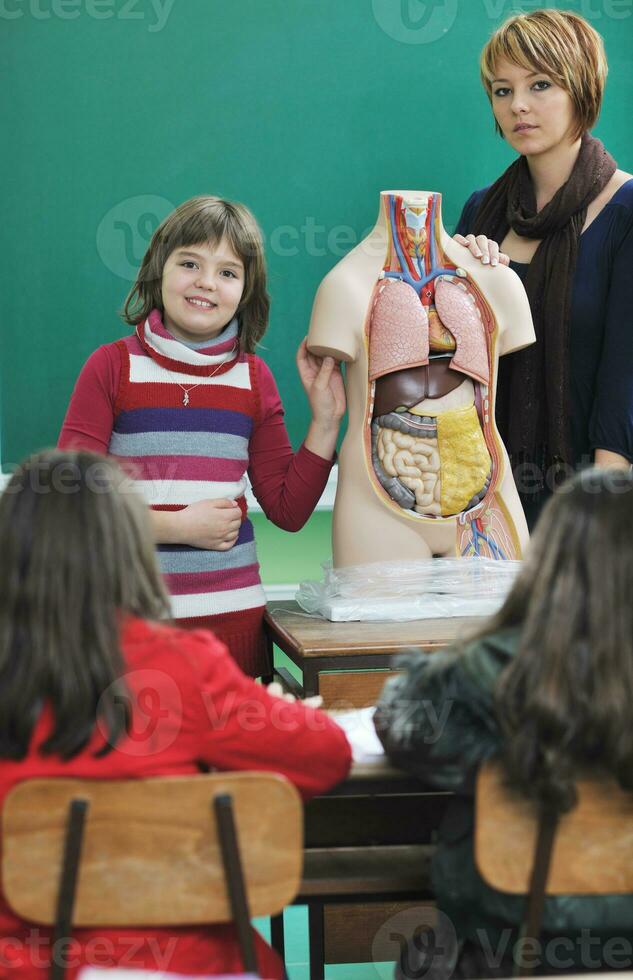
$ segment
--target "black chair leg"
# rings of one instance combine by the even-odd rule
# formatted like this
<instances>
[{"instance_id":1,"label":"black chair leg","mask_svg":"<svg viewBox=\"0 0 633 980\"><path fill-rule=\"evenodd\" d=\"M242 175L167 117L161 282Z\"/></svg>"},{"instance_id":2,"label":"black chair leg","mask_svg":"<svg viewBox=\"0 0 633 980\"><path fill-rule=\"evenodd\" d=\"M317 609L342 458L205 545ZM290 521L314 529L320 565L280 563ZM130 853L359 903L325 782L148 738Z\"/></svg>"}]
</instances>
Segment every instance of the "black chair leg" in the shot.
<instances>
[{"instance_id":1,"label":"black chair leg","mask_svg":"<svg viewBox=\"0 0 633 980\"><path fill-rule=\"evenodd\" d=\"M270 921L271 945L285 964L285 941L284 928L283 911L279 915L271 916Z\"/></svg>"},{"instance_id":2,"label":"black chair leg","mask_svg":"<svg viewBox=\"0 0 633 980\"><path fill-rule=\"evenodd\" d=\"M320 903L310 903L308 907L309 927L309 950L310 980L324 980L325 961L324 940L324 906Z\"/></svg>"}]
</instances>

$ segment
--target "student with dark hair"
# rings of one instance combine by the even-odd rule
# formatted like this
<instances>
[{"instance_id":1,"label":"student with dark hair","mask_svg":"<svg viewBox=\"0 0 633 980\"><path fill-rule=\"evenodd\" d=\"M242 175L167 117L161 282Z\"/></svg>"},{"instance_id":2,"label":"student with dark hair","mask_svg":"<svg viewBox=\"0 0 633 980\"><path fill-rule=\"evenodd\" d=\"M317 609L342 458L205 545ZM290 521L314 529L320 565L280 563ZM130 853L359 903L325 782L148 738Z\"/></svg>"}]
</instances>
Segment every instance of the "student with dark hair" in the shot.
<instances>
[{"instance_id":1,"label":"student with dark hair","mask_svg":"<svg viewBox=\"0 0 633 980\"><path fill-rule=\"evenodd\" d=\"M114 462L91 453L51 451L32 456L14 473L0 498L0 803L15 784L28 779L58 777L117 779L197 773L202 770L269 770L286 775L305 797L327 790L347 775L351 750L342 731L321 711L277 698L242 673L224 647L210 632L180 630L166 621L168 601L155 560L148 509ZM221 925L206 928L75 930L70 980L83 965L132 967L193 975L240 972L239 952L233 926ZM21 920L0 896L0 976L18 980L44 980L51 951L51 931ZM281 978L284 970L272 950L258 938L257 947L261 976Z\"/></svg>"},{"instance_id":2,"label":"student with dark hair","mask_svg":"<svg viewBox=\"0 0 633 980\"><path fill-rule=\"evenodd\" d=\"M399 664L404 673L386 682L374 721L387 752L397 765L412 771L433 786L457 793L442 830L432 872L438 907L454 924L462 948L456 976L508 976L513 972L512 949L524 911L524 899L497 892L482 882L473 862L473 785L476 768L489 757L500 757L510 783L526 796L564 813L576 804L575 779L580 767L595 766L612 775L624 789L633 790L633 599L633 475L629 469L593 469L582 471L549 501L538 523L524 565L503 607L472 640L455 649L438 653L406 655ZM591 927L595 957L613 935L632 937L633 896L563 897L546 900L543 937L563 936L577 940L583 928ZM507 951L496 975L485 951ZM544 973L555 971L559 963L544 963ZM586 964L578 960L569 965L581 970ZM452 951L447 949L444 973ZM434 967L444 976L439 960Z\"/></svg>"}]
</instances>

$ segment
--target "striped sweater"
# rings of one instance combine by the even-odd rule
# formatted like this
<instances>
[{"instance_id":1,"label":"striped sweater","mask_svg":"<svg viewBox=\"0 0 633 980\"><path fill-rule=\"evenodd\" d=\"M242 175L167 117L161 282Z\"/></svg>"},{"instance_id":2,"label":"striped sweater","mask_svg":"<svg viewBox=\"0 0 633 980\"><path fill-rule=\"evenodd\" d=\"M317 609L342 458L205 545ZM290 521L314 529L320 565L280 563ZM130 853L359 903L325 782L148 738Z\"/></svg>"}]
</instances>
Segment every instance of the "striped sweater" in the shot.
<instances>
[{"instance_id":1,"label":"striped sweater","mask_svg":"<svg viewBox=\"0 0 633 980\"><path fill-rule=\"evenodd\" d=\"M157 310L132 336L100 349L89 359L77 383L59 441L60 446L98 448L115 456L133 475L137 487L152 508L174 511L198 500L225 498L238 500L244 518L236 544L228 551L214 551L179 545L159 545L159 558L172 598L173 614L179 625L211 628L227 645L242 668L255 676L267 667L261 628L265 598L260 579L253 532L244 497L247 470L264 511L280 526L295 530L304 523L320 497L332 464L302 448L293 455L283 424L283 412L270 374L258 357L236 352L233 340L224 333L217 343L204 351L191 349L171 337L162 326ZM86 412L91 411L90 435L104 434L103 448L87 437ZM261 381L274 388L273 400ZM100 418L95 432L95 407ZM102 403L109 394L108 411Z\"/></svg>"}]
</instances>

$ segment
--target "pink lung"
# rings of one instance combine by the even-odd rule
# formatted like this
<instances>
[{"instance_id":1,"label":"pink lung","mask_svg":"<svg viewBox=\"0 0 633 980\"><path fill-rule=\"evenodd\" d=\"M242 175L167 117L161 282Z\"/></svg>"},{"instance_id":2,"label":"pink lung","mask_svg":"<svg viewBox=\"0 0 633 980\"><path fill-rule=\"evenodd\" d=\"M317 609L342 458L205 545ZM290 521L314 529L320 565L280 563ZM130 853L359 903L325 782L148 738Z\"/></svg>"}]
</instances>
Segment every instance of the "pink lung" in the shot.
<instances>
[{"instance_id":1,"label":"pink lung","mask_svg":"<svg viewBox=\"0 0 633 980\"><path fill-rule=\"evenodd\" d=\"M427 364L429 359L429 327L427 313L414 289L404 281L385 278L379 287L371 318L369 352L369 377L374 380L390 372Z\"/></svg>"},{"instance_id":2,"label":"pink lung","mask_svg":"<svg viewBox=\"0 0 633 980\"><path fill-rule=\"evenodd\" d=\"M442 277L437 280L435 288L435 303L437 311L443 323L455 338L456 350L450 365L453 370L457 370L487 385L490 380L490 373L485 328L474 296L463 283L458 285L459 280Z\"/></svg>"}]
</instances>

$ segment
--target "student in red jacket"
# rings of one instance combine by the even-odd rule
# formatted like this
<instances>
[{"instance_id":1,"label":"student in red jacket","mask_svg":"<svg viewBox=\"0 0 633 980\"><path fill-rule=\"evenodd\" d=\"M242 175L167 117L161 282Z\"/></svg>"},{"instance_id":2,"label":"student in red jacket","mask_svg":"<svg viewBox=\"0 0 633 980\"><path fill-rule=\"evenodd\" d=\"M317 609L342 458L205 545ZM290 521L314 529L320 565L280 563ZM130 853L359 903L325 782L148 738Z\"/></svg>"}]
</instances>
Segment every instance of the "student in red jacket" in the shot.
<instances>
[{"instance_id":1,"label":"student in red jacket","mask_svg":"<svg viewBox=\"0 0 633 980\"><path fill-rule=\"evenodd\" d=\"M147 510L113 462L88 452L48 451L29 458L13 475L0 500L0 808L7 792L19 781L40 777L115 779L193 773L203 770L272 770L286 775L306 798L330 788L347 774L351 751L343 732L319 710L276 698L241 672L223 645L208 631L183 631L163 621L169 605L155 560ZM75 930L73 946L54 951L68 963L70 980L81 966L124 967L196 975L240 972L241 964L233 926L225 925L171 929ZM17 917L0 894L0 976L16 980L45 980L51 955L51 932ZM280 978L284 971L274 952L258 937L259 967L262 977Z\"/></svg>"}]
</instances>

